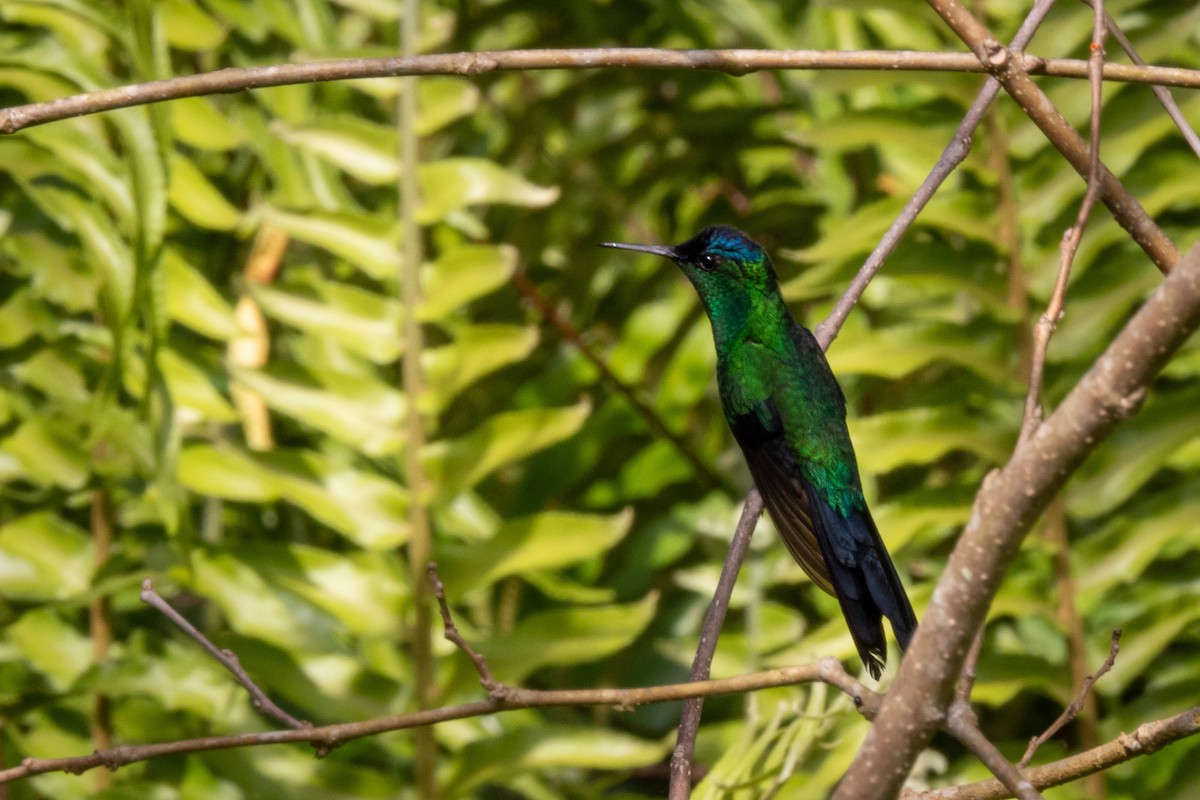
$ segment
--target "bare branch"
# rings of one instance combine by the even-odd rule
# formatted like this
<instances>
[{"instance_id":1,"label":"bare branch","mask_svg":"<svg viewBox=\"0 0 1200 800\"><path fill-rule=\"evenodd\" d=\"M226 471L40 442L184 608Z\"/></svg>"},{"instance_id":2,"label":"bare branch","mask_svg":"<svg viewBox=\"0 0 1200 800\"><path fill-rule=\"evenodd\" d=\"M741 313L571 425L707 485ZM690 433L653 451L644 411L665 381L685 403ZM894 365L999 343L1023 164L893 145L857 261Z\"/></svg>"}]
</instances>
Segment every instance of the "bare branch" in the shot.
<instances>
[{"instance_id":1,"label":"bare branch","mask_svg":"<svg viewBox=\"0 0 1200 800\"><path fill-rule=\"evenodd\" d=\"M1031 524L1084 458L1138 407L1150 382L1200 323L1200 245L1187 254L1125 326L1089 371L1033 436L1019 444L1007 466L990 474L976 497L972 514L936 587L917 634L901 665L897 679L857 758L839 786L835 798L895 797L915 758L941 722L971 642L1002 579Z\"/></svg>"},{"instance_id":2,"label":"bare branch","mask_svg":"<svg viewBox=\"0 0 1200 800\"><path fill-rule=\"evenodd\" d=\"M1089 147L1031 78L1024 59L1003 46L958 0L927 0L930 4L1000 82L1011 96L1080 175L1087 176L1090 164ZM1169 271L1179 259L1178 249L1153 221L1139 203L1107 168L1100 166L1100 198L1108 207L1116 220L1162 271Z\"/></svg>"},{"instance_id":3,"label":"bare branch","mask_svg":"<svg viewBox=\"0 0 1200 800\"><path fill-rule=\"evenodd\" d=\"M491 699L350 723L248 734L238 734L151 744L123 746L75 757L49 759L27 758L18 766L0 771L0 784L51 772L79 774L101 766L111 769L169 755L293 742L311 742L323 752L351 740L385 732L427 726L446 721L487 715L503 711L532 708L600 705L625 710L652 703L679 701L691 698L745 693L762 689L816 682L826 683L842 690L850 688L862 714L879 706L879 696L849 678L836 659L828 658L813 664L783 668L724 679L651 687L545 691L511 688L502 707Z\"/></svg>"},{"instance_id":4,"label":"bare branch","mask_svg":"<svg viewBox=\"0 0 1200 800\"><path fill-rule=\"evenodd\" d=\"M271 717L296 730L312 730L311 723L297 719L276 705L249 676L242 667L236 654L230 650L218 648L202 633L165 601L153 588L151 579L147 578L143 581L140 597L141 601L153 607L165 616L181 630L198 643L236 678L251 695L253 706L265 715ZM115 748L117 752L123 748Z\"/></svg>"},{"instance_id":5,"label":"bare branch","mask_svg":"<svg viewBox=\"0 0 1200 800\"><path fill-rule=\"evenodd\" d=\"M711 663L736 579L746 555L754 529L763 509L762 497L757 488L753 486L748 494L712 599L706 613L690 676L691 681L704 681L709 677ZM677 743L671 759L669 793L670 800L686 800L690 793L693 754L704 698L698 697L684 703L677 738Z\"/></svg>"},{"instance_id":6,"label":"bare branch","mask_svg":"<svg viewBox=\"0 0 1200 800\"><path fill-rule=\"evenodd\" d=\"M976 715L968 702L958 700L951 707L947 716L946 729L974 754L999 780L1012 795L1020 800L1045 800L1028 779L1004 757L992 742L981 732Z\"/></svg>"},{"instance_id":7,"label":"bare branch","mask_svg":"<svg viewBox=\"0 0 1200 800\"><path fill-rule=\"evenodd\" d=\"M1085 752L1044 765L1024 770L1022 774L1031 784L1040 789L1061 785L1108 769L1133 758L1150 755L1175 742L1200 733L1200 707L1193 707L1172 717L1141 724L1131 733L1122 733L1113 740ZM977 783L925 792L904 791L900 796L905 800L997 800L1011 796L1006 787L996 779Z\"/></svg>"},{"instance_id":8,"label":"bare branch","mask_svg":"<svg viewBox=\"0 0 1200 800\"><path fill-rule=\"evenodd\" d=\"M444 586L438 575L436 562L428 562L427 571L433 594L438 604L444 627L444 637L458 647L472 662L480 678L481 684L493 699L501 702L510 693L511 689L495 679L484 656L473 648L462 636L453 620L451 612L445 595Z\"/></svg>"},{"instance_id":9,"label":"bare branch","mask_svg":"<svg viewBox=\"0 0 1200 800\"><path fill-rule=\"evenodd\" d=\"M673 50L650 48L583 48L567 50L521 50L449 53L374 59L348 59L260 67L236 68L119 87L0 110L0 133L13 133L27 127L77 116L186 97L238 92L251 89L325 81L417 75L457 75L474 77L498 71L613 68L710 70L739 76L759 70L847 70L988 72L971 54L900 51L720 50ZM1200 70L1132 65L1106 65L1105 78L1109 80L1200 88ZM1074 78L1087 77L1087 62L1069 59L1045 59L1022 54L1011 59L1024 73Z\"/></svg>"},{"instance_id":10,"label":"bare branch","mask_svg":"<svg viewBox=\"0 0 1200 800\"><path fill-rule=\"evenodd\" d=\"M1109 654L1099 669L1087 677L1077 696L1067 707L1056 721L1041 734L1032 738L1018 766L1023 768L1028 765L1037 749L1079 714L1093 686L1101 677L1112 669L1119 651L1121 629L1117 628L1112 633Z\"/></svg>"}]
</instances>

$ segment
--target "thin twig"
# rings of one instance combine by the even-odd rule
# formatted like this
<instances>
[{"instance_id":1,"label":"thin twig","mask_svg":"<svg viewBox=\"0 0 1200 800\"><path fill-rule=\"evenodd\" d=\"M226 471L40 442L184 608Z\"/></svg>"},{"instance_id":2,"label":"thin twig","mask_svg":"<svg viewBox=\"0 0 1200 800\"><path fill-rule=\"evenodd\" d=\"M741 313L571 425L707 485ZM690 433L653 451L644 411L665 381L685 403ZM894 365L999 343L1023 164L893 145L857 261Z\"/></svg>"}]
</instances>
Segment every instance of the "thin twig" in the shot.
<instances>
[{"instance_id":1,"label":"thin twig","mask_svg":"<svg viewBox=\"0 0 1200 800\"><path fill-rule=\"evenodd\" d=\"M471 646L461 634L454 622L445 594L444 586L440 579L435 562L429 562L427 572L433 595L437 601L443 622L445 638L461 650L472 662L480 678L480 683L496 701L503 701L512 690L497 680L492 673L485 657Z\"/></svg>"},{"instance_id":2,"label":"thin twig","mask_svg":"<svg viewBox=\"0 0 1200 800\"><path fill-rule=\"evenodd\" d=\"M296 719L274 703L243 669L237 656L233 651L217 647L202 633L189 622L171 606L154 590L151 579L147 578L143 581L140 596L141 601L153 607L165 616L177 627L194 640L232 674L251 695L253 706L262 713L279 721L295 730L311 730L313 726L309 722Z\"/></svg>"},{"instance_id":3,"label":"thin twig","mask_svg":"<svg viewBox=\"0 0 1200 800\"><path fill-rule=\"evenodd\" d=\"M1027 766L1038 748L1053 736L1064 726L1078 715L1096 682L1114 666L1119 650L1119 643L1122 632L1119 628L1112 631L1109 654L1098 670L1086 678L1077 696L1064 710L1057 720L1053 723L1041 734L1032 738L1018 766L1022 768Z\"/></svg>"},{"instance_id":4,"label":"thin twig","mask_svg":"<svg viewBox=\"0 0 1200 800\"><path fill-rule=\"evenodd\" d=\"M977 663L981 655L986 626L982 624L978 630L966 657L956 687L955 697L958 702L969 702L972 693L976 678Z\"/></svg>"},{"instance_id":5,"label":"thin twig","mask_svg":"<svg viewBox=\"0 0 1200 800\"><path fill-rule=\"evenodd\" d=\"M992 76L985 83L932 170L882 237L826 319L813 332L823 349L827 349L872 279L920 213L948 176L964 161L970 150L973 135L984 117L986 111L1000 91L1001 83ZM1013 39L1012 50L1021 50L1028 44L1055 0L1038 0Z\"/></svg>"},{"instance_id":6,"label":"thin twig","mask_svg":"<svg viewBox=\"0 0 1200 800\"><path fill-rule=\"evenodd\" d=\"M1050 338L1064 310L1065 296L1072 265L1082 238L1084 228L1101 190L1100 129L1102 102L1102 75L1104 60L1104 42L1107 35L1103 0L1095 0L1093 7L1095 12L1089 62L1091 97L1090 141L1086 191L1073 225L1064 233L1060 246L1060 263L1055 285L1047 309L1042 315L1034 331L1030 375L1026 398L1021 438L1026 439L1035 432L1042 416L1041 397L1046 357Z\"/></svg>"},{"instance_id":7,"label":"thin twig","mask_svg":"<svg viewBox=\"0 0 1200 800\"><path fill-rule=\"evenodd\" d=\"M707 681L719 634L727 611L733 587L749 546L754 529L763 509L761 493L754 486L747 495L742 513L734 533L724 565L702 626L700 639L692 666L690 679L696 682ZM671 759L669 793L670 800L686 800L690 793L693 754L703 703L702 696L686 701L682 711L676 746Z\"/></svg>"},{"instance_id":8,"label":"thin twig","mask_svg":"<svg viewBox=\"0 0 1200 800\"><path fill-rule=\"evenodd\" d=\"M690 463L693 469L713 487L735 495L739 492L727 478L716 473L679 434L670 429L656 409L643 400L636 388L622 381L609 366L584 340L579 331L564 318L531 280L518 269L512 276L512 282L519 293L538 310L542 317L598 371L603 379L628 401L654 431L672 443L678 452Z\"/></svg>"},{"instance_id":9,"label":"thin twig","mask_svg":"<svg viewBox=\"0 0 1200 800\"><path fill-rule=\"evenodd\" d=\"M855 70L961 72L981 73L989 70L970 54L902 51L727 50L675 50L651 48L582 48L578 49L467 52L373 59L362 58L257 67L235 68L89 92L45 102L0 109L0 133L13 133L23 128L87 114L176 99L270 87L339 80L417 75L456 75L474 77L498 71L565 70L620 68L675 70L709 70L738 76L761 70ZM1200 88L1200 70L1115 64L1105 66L1105 80ZM1014 58L1024 73L1071 78L1087 78L1087 63L1081 60L1044 58L1023 54Z\"/></svg>"},{"instance_id":10,"label":"thin twig","mask_svg":"<svg viewBox=\"0 0 1200 800\"><path fill-rule=\"evenodd\" d=\"M1152 84L1151 88L1169 116L1174 122L1183 137L1196 155L1200 158L1200 137L1186 120L1169 90L1163 86ZM1145 63L1128 37L1111 16L1105 11L1105 23L1108 31L1118 42L1132 62L1143 67ZM1093 0L1080 0L1089 6L1093 6Z\"/></svg>"},{"instance_id":11,"label":"thin twig","mask_svg":"<svg viewBox=\"0 0 1200 800\"><path fill-rule=\"evenodd\" d=\"M1045 800L1035 787L1021 772L1018 768L1013 766L987 737L980 730L977 717L968 702L957 701L950 707L946 722L946 729L975 755L990 770L1012 795L1020 800Z\"/></svg>"}]
</instances>

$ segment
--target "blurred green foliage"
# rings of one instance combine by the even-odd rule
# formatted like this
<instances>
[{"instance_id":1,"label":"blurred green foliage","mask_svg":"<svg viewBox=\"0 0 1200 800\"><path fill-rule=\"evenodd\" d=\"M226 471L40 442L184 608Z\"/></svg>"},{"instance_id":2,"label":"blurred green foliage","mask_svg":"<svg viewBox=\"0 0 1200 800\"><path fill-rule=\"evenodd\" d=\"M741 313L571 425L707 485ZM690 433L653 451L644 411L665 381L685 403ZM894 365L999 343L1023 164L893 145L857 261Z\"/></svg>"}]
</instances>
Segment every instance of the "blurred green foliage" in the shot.
<instances>
[{"instance_id":1,"label":"blurred green foliage","mask_svg":"<svg viewBox=\"0 0 1200 800\"><path fill-rule=\"evenodd\" d=\"M595 249L599 240L678 241L710 222L736 223L771 248L795 312L817 323L939 154L981 81L979 76L836 72L729 75L591 70L419 81L425 301L427 394L415 401L400 393L395 79L286 87L71 119L0 139L0 705L4 760L89 753L93 693L107 694L117 743L265 729L232 679L136 597L146 575L295 715L323 724L403 711L411 706L404 420L419 412L431 439L421 457L433 480L434 551L465 635L489 656L500 680L543 688L643 685L683 680L741 497L696 472L683 448L741 489L749 480L717 406L709 331L689 286L660 262ZM973 150L877 278L829 352L852 404L852 429L878 522L921 610L985 472L1005 460L1018 432L1024 384L1020 343L1052 287L1059 238L1074 216L1084 184L1004 97ZM1156 384L1143 412L1089 459L1064 496L1088 664L1102 661L1112 626L1126 629L1120 660L1098 686L1102 738L1195 703L1200 627L1200 348L1193 343ZM213 68L394 53L397 4L372 0L131 0L123 4L6 0L0 7L0 103L8 105ZM867 1L534 3L423 3L424 51L587 46L961 49L925 5ZM446 797L660 797L678 706L619 713L604 708L524 711L439 725L439 777ZM413 771L410 736L390 734L342 747L320 762L296 746L190 755L123 768L99 794L93 776L47 775L11 786L9 797L409 797ZM700 797L820 797L840 777L866 729L848 699L817 685L708 701L697 755L710 770ZM986 729L1014 758L1072 696L1051 542L1031 536L994 606L977 687ZM835 602L812 588L763 522L713 668L718 677L835 654L858 666ZM1088 228L1047 370L1048 400L1061 398L1160 276L1101 208ZM1105 89L1104 157L1179 245L1189 246L1200 222L1200 167L1145 87L1111 85ZM1159 0L1108 2L1149 61L1199 68L1197 11ZM1195 796L1192 740L1108 773L1111 798ZM675 446L515 289L517 269L680 440ZM1042 55L1084 55L1091 11L1060 3L1031 48ZM481 689L466 659L439 640L437 702L477 700ZM935 785L982 778L982 767L939 739L916 777ZM254 239L265 230L290 237L276 275L264 282L246 275ZM1050 97L1083 128L1088 90L1080 81L1045 81ZM271 352L261 365L238 355L254 335L238 305L262 310ZM108 599L114 642L97 660L87 607ZM112 502L117 533L107 558L95 557L98 501ZM1011 36L1027 4L986 3L993 30ZM1187 117L1200 120L1200 95L1176 92ZM246 434L254 419L269 419L270 443ZM1072 727L1041 758L1078 745Z\"/></svg>"}]
</instances>

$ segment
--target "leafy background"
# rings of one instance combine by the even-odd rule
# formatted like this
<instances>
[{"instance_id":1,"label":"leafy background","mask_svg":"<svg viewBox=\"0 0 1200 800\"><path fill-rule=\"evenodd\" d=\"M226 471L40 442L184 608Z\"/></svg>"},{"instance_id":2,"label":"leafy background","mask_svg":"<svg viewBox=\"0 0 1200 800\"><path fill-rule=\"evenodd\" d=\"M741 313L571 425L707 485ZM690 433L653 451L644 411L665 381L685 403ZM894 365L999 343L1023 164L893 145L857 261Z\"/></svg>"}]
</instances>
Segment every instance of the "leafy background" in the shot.
<instances>
[{"instance_id":1,"label":"leafy background","mask_svg":"<svg viewBox=\"0 0 1200 800\"><path fill-rule=\"evenodd\" d=\"M101 696L117 743L265 729L229 676L136 598L147 576L297 716L322 724L403 711L413 704L404 458L406 415L420 413L429 441L419 456L432 479L433 550L462 627L504 682L547 688L644 685L682 680L748 477L718 409L708 328L689 286L662 263L594 248L602 240L675 242L716 221L743 226L772 250L795 313L818 322L938 155L980 83L978 76L827 72L748 75L596 71L419 80L422 205L426 393L414 401L401 393L396 79L299 86L182 101L55 123L0 140L0 708L4 760L89 753ZM969 157L889 261L829 352L851 402L851 427L878 522L921 610L982 477L1011 451L1020 422L1027 332L1052 287L1059 238L1081 201L1083 183L1016 108L1002 99ZM1113 626L1126 629L1120 660L1099 685L1095 734L1078 722L1040 753L1043 760L1193 704L1199 671L1200 349L1193 343L1157 383L1144 410L1086 463L1049 519L1069 532L1068 570L1056 536L1031 537L995 604L976 691L988 733L1014 758L1074 694L1060 593L1069 574L1088 666L1102 661ZM221 67L395 53L397 4L377 0L170 0L108 4L6 0L0 7L0 101L7 105ZM422 4L421 49L439 51L594 45L961 49L923 4L885 2L617 2L546 7L528 0ZM523 711L438 725L438 777L444 797L660 797L678 706L624 712L602 709ZM108 776L46 775L8 787L10 797L408 797L413 781L412 737L390 734L345 746L319 762L302 745L207 753L134 765ZM846 698L816 685L708 701L697 760L711 768L698 797L820 797L847 767L866 728ZM811 586L763 521L713 668L718 677L835 654L857 667L836 603ZM1048 366L1048 398L1061 398L1160 276L1102 209L1088 227ZM1197 231L1200 166L1145 87L1106 86L1103 157L1179 244L1189 245ZM1150 62L1196 67L1200 10L1155 0L1106 3ZM1108 797L1194 797L1193 741L1109 771ZM1084 55L1091 11L1060 3L1033 43L1039 54ZM437 704L478 699L479 685L464 657L437 642ZM935 786L984 776L952 741L935 740L916 777ZM1081 82L1045 82L1048 93L1074 123L1086 125L1087 89ZM997 33L1013 33L1026 4L993 0L984 10ZM553 308L609 376L537 311L534 293ZM1200 120L1200 97L1177 92L1186 116ZM1047 796L1084 797L1078 785Z\"/></svg>"}]
</instances>

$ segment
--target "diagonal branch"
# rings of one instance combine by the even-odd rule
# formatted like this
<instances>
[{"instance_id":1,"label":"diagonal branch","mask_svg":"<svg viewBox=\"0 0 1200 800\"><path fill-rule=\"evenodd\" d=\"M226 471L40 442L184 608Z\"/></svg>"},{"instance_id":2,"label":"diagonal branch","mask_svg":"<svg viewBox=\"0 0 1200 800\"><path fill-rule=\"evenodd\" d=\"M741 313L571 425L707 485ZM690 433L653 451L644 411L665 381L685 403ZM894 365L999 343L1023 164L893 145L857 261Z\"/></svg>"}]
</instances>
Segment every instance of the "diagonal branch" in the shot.
<instances>
[{"instance_id":1,"label":"diagonal branch","mask_svg":"<svg viewBox=\"0 0 1200 800\"><path fill-rule=\"evenodd\" d=\"M1021 768L1027 767L1037 749L1080 713L1093 686L1101 677L1112 669L1119 651L1119 643L1122 632L1119 628L1112 631L1109 655L1095 673L1087 676L1077 696L1054 722L1041 734L1032 738L1018 765Z\"/></svg>"},{"instance_id":2,"label":"diagonal branch","mask_svg":"<svg viewBox=\"0 0 1200 800\"><path fill-rule=\"evenodd\" d=\"M998 79L988 78L932 170L879 241L827 318L814 329L814 334L823 349L827 349L874 276L898 244L905 233L945 180L967 158L974 133L1001 88ZM1038 0L1013 39L1012 48L1018 50L1027 46L1053 4L1054 0Z\"/></svg>"},{"instance_id":3,"label":"diagonal branch","mask_svg":"<svg viewBox=\"0 0 1200 800\"><path fill-rule=\"evenodd\" d=\"M147 578L143 581L140 596L141 601L153 607L165 616L181 630L194 640L233 675L251 695L253 706L265 715L273 718L296 730L312 729L311 723L297 719L275 704L250 677L241 665L237 655L230 650L218 648L209 639L182 616L154 590L151 579Z\"/></svg>"},{"instance_id":4,"label":"diagonal branch","mask_svg":"<svg viewBox=\"0 0 1200 800\"><path fill-rule=\"evenodd\" d=\"M986 477L965 528L940 579L917 634L901 666L897 679L860 751L834 795L835 800L896 796L917 756L943 720L969 646L1027 530L1066 480L1120 421L1135 413L1151 381L1200 324L1200 245L1187 254L1127 324L1052 415L1046 419L1034 435L1018 444L1008 465Z\"/></svg>"}]
</instances>

